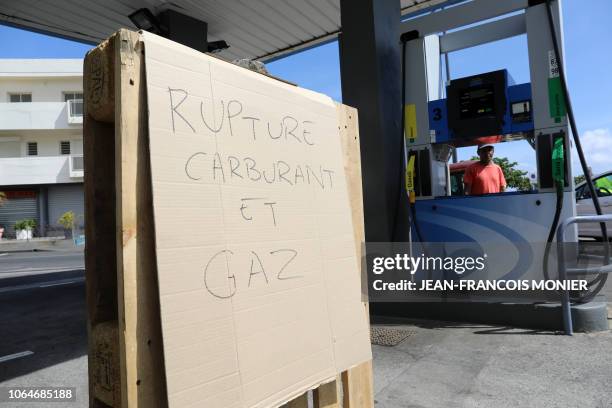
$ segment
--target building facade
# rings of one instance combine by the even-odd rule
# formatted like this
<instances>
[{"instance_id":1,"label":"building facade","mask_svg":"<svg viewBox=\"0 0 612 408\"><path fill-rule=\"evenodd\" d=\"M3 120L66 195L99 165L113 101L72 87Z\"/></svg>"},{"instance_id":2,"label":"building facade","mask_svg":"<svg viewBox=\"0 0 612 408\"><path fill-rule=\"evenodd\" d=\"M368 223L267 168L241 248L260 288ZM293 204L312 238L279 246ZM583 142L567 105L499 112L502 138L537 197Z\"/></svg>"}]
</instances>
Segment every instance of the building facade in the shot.
<instances>
[{"instance_id":1,"label":"building facade","mask_svg":"<svg viewBox=\"0 0 612 408\"><path fill-rule=\"evenodd\" d=\"M34 236L61 236L65 231L58 223L58 219L67 211L73 211L77 216L78 223L82 225L84 216L83 183L83 147L82 126L83 120L82 59L0 59L0 190L6 194L6 201L0 207L0 226L4 228L4 237L15 237L14 226L17 220L34 219L37 224Z\"/></svg>"}]
</instances>

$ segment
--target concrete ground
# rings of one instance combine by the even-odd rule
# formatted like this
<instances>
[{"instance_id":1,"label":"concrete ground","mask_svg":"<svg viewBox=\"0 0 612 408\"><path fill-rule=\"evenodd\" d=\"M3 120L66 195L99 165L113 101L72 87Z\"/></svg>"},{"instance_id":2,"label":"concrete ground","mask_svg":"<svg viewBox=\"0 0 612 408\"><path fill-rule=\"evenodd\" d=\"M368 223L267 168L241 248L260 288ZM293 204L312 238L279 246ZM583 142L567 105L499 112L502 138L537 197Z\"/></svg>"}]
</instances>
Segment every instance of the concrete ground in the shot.
<instances>
[{"instance_id":1,"label":"concrete ground","mask_svg":"<svg viewBox=\"0 0 612 408\"><path fill-rule=\"evenodd\" d=\"M395 347L373 346L376 408L501 407L519 408L524 407L612 407L612 333L578 334L570 337L548 332L493 326L413 320L396 322L391 326L409 330L412 334ZM0 290L0 387L15 386L59 386L76 388L77 401L53 406L87 407L87 345L84 283L73 280L5 287ZM45 404L20 404L16 406L41 406ZM0 408L12 406L0 401Z\"/></svg>"},{"instance_id":2,"label":"concrete ground","mask_svg":"<svg viewBox=\"0 0 612 408\"><path fill-rule=\"evenodd\" d=\"M462 407L511 408L530 407L612 407L612 332L577 334L571 337L548 332L493 326L413 320L409 323L392 325L410 330L413 334L395 347L373 345L374 365L374 383L376 408Z\"/></svg>"},{"instance_id":3,"label":"concrete ground","mask_svg":"<svg viewBox=\"0 0 612 408\"><path fill-rule=\"evenodd\" d=\"M0 402L0 408L11 407L84 407L88 406L87 365L87 343L85 289L83 280L72 282L60 281L34 285L6 287L0 289L0 387L74 387L76 394L76 401L71 403L16 403Z\"/></svg>"}]
</instances>

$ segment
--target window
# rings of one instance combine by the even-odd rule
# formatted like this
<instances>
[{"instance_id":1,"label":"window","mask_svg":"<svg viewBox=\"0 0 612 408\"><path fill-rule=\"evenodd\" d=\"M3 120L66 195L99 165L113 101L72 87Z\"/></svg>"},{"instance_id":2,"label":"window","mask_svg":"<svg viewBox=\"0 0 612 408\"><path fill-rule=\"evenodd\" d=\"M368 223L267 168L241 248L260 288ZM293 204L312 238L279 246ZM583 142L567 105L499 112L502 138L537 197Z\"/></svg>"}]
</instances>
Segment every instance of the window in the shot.
<instances>
[{"instance_id":1,"label":"window","mask_svg":"<svg viewBox=\"0 0 612 408\"><path fill-rule=\"evenodd\" d=\"M598 197L605 197L612 196L612 174L608 174L592 180ZM589 189L586 184L576 190L576 200L591 199L591 194Z\"/></svg>"},{"instance_id":2,"label":"window","mask_svg":"<svg viewBox=\"0 0 612 408\"><path fill-rule=\"evenodd\" d=\"M69 113L69 117L83 117L83 92L64 92L64 100L68 103Z\"/></svg>"},{"instance_id":3,"label":"window","mask_svg":"<svg viewBox=\"0 0 612 408\"><path fill-rule=\"evenodd\" d=\"M32 94L30 93L13 93L9 94L9 102L13 103L24 102L32 102Z\"/></svg>"},{"instance_id":4,"label":"window","mask_svg":"<svg viewBox=\"0 0 612 408\"><path fill-rule=\"evenodd\" d=\"M599 197L604 197L612 195L612 175L603 176L598 178L594 180L594 184Z\"/></svg>"},{"instance_id":5,"label":"window","mask_svg":"<svg viewBox=\"0 0 612 408\"><path fill-rule=\"evenodd\" d=\"M28 142L27 145L27 155L30 156L37 156L38 154L37 142Z\"/></svg>"},{"instance_id":6,"label":"window","mask_svg":"<svg viewBox=\"0 0 612 408\"><path fill-rule=\"evenodd\" d=\"M588 192L588 191L586 187L588 186L584 185L576 190L576 199L579 200L587 198L586 192ZM589 196L587 197L590 197L590 193Z\"/></svg>"},{"instance_id":7,"label":"window","mask_svg":"<svg viewBox=\"0 0 612 408\"><path fill-rule=\"evenodd\" d=\"M83 100L83 93L81 92L64 92L64 96L65 102L68 102L70 100Z\"/></svg>"},{"instance_id":8,"label":"window","mask_svg":"<svg viewBox=\"0 0 612 408\"><path fill-rule=\"evenodd\" d=\"M63 155L70 155L71 151L70 141L60 141L60 154Z\"/></svg>"},{"instance_id":9,"label":"window","mask_svg":"<svg viewBox=\"0 0 612 408\"><path fill-rule=\"evenodd\" d=\"M451 173L450 177L451 185L451 195L456 196L454 195L462 196L465 194L464 191L463 179L464 171L462 171L458 173Z\"/></svg>"}]
</instances>

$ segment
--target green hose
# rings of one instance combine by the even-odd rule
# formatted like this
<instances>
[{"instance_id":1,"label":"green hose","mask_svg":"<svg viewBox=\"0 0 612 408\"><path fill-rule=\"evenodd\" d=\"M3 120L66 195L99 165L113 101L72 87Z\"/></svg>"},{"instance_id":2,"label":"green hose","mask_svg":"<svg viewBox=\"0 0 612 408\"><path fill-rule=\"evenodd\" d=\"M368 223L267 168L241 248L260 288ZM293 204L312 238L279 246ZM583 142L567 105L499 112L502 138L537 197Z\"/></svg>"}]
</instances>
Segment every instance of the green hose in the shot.
<instances>
[{"instance_id":1,"label":"green hose","mask_svg":"<svg viewBox=\"0 0 612 408\"><path fill-rule=\"evenodd\" d=\"M556 189L558 194L563 194L563 190L565 181L564 169L565 165L564 158L564 143L563 136L557 136L554 141L553 145L552 154L552 177L554 181Z\"/></svg>"}]
</instances>

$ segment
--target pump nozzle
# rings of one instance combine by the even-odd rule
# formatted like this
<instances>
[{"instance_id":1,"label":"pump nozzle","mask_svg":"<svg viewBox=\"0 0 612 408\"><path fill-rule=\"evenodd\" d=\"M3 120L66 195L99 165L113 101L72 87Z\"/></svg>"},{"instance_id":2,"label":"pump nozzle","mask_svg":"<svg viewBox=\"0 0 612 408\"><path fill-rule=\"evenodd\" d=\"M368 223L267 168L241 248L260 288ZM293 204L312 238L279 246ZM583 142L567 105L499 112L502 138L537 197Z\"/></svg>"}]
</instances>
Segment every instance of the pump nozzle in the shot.
<instances>
[{"instance_id":1,"label":"pump nozzle","mask_svg":"<svg viewBox=\"0 0 612 408\"><path fill-rule=\"evenodd\" d=\"M565 163L564 160L564 144L563 135L559 136L556 136L553 143L552 156L552 176L558 193L563 191L565 181L564 170Z\"/></svg>"},{"instance_id":2,"label":"pump nozzle","mask_svg":"<svg viewBox=\"0 0 612 408\"><path fill-rule=\"evenodd\" d=\"M410 204L414 204L416 200L414 189L415 162L415 155L410 155L406 168L405 180L406 188L407 193L408 191Z\"/></svg>"}]
</instances>

